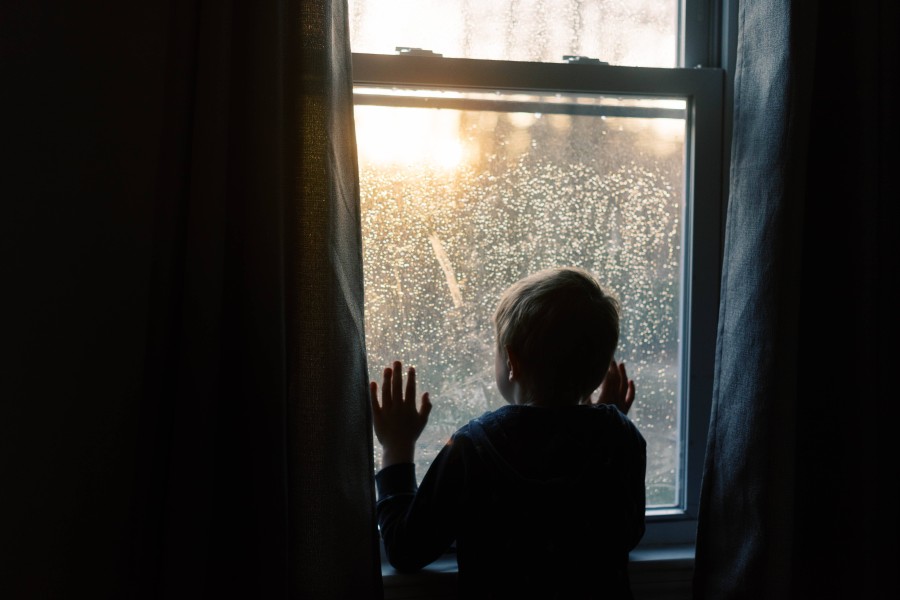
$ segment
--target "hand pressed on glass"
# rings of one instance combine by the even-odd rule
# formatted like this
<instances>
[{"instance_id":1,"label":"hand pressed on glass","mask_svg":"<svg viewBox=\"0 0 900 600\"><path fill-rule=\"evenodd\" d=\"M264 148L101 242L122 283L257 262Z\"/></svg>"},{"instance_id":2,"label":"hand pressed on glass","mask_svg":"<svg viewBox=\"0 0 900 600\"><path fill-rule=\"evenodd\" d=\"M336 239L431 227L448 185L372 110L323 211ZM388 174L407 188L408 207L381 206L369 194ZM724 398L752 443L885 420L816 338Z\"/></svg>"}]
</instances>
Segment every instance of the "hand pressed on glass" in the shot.
<instances>
[{"instance_id":1,"label":"hand pressed on glass","mask_svg":"<svg viewBox=\"0 0 900 600\"><path fill-rule=\"evenodd\" d=\"M634 381L628 379L624 362L617 362L613 359L599 389L596 401L591 397L586 398L585 403L596 404L613 404L624 414L628 413L635 399L635 386Z\"/></svg>"},{"instance_id":2,"label":"hand pressed on glass","mask_svg":"<svg viewBox=\"0 0 900 600\"><path fill-rule=\"evenodd\" d=\"M383 448L382 467L403 463L412 463L414 459L414 447L426 424L432 407L428 393L422 394L420 408L416 408L416 391L415 370L412 366L408 370L405 394L403 390L402 373L402 364L396 360L391 367L386 367L383 373L382 396L380 404L378 398L378 384L372 380L369 386L375 435Z\"/></svg>"}]
</instances>

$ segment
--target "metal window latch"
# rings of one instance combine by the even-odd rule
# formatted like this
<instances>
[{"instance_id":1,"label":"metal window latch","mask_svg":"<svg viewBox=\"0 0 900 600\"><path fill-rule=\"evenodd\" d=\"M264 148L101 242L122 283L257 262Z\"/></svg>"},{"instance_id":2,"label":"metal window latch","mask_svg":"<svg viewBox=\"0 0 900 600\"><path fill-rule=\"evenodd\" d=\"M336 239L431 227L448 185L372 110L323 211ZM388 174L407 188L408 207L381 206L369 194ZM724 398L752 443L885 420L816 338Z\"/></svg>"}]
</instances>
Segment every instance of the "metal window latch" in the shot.
<instances>
[{"instance_id":1,"label":"metal window latch","mask_svg":"<svg viewBox=\"0 0 900 600\"><path fill-rule=\"evenodd\" d=\"M416 48L408 47L395 47L395 51L400 55L409 56L419 56L438 57L442 57L443 55L432 51L427 49Z\"/></svg>"},{"instance_id":2,"label":"metal window latch","mask_svg":"<svg viewBox=\"0 0 900 600\"><path fill-rule=\"evenodd\" d=\"M562 60L569 64L593 64L608 65L608 62L599 60L600 59L585 56L575 55L564 55Z\"/></svg>"}]
</instances>

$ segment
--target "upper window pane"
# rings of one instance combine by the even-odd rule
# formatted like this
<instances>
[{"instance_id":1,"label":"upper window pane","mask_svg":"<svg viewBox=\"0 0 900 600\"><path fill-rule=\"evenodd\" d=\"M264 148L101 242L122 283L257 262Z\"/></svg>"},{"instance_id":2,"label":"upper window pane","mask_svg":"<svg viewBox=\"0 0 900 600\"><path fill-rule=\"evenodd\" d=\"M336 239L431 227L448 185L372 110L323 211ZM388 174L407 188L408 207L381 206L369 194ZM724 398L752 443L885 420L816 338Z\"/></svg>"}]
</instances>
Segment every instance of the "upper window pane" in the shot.
<instances>
[{"instance_id":1,"label":"upper window pane","mask_svg":"<svg viewBox=\"0 0 900 600\"><path fill-rule=\"evenodd\" d=\"M561 62L564 55L590 56L615 65L658 67L675 67L677 63L679 2L674 0L349 0L350 13L351 45L354 52L382 54L393 54L398 46L425 48L449 57L545 62Z\"/></svg>"}]
</instances>

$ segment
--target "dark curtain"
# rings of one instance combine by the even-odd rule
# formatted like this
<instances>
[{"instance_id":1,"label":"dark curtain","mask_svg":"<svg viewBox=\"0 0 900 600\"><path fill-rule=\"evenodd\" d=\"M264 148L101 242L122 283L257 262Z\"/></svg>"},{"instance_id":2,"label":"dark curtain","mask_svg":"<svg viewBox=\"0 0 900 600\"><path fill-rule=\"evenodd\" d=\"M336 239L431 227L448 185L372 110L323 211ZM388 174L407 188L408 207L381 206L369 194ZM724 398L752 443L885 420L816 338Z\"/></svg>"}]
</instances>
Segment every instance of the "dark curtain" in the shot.
<instances>
[{"instance_id":1,"label":"dark curtain","mask_svg":"<svg viewBox=\"0 0 900 600\"><path fill-rule=\"evenodd\" d=\"M366 598L381 597L363 331L361 249L346 2L322 0L178 1L149 6L117 2L4 2L1 15L3 61L3 277L11 304L4 314L2 477L4 492L0 560L0 595L7 598L133 597Z\"/></svg>"},{"instance_id":2,"label":"dark curtain","mask_svg":"<svg viewBox=\"0 0 900 600\"><path fill-rule=\"evenodd\" d=\"M894 598L897 592L897 505L895 347L898 337L896 199L898 76L897 4L892 2L821 3L766 1L740 3L731 172L714 394L698 532L695 583L696 598Z\"/></svg>"}]
</instances>

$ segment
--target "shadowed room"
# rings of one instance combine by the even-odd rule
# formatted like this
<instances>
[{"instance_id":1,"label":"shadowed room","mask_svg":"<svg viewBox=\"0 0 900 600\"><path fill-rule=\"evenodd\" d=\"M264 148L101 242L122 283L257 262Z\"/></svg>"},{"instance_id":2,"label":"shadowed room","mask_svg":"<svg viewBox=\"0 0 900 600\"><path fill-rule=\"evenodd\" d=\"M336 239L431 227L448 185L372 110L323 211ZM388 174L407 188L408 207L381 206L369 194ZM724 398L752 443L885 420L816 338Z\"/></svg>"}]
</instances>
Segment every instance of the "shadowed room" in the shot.
<instances>
[{"instance_id":1,"label":"shadowed room","mask_svg":"<svg viewBox=\"0 0 900 600\"><path fill-rule=\"evenodd\" d=\"M563 264L584 268L610 286L622 307L617 359L626 361L638 394L628 418L647 441L645 532L627 566L634 599L893 598L897 592L897 484L893 366L898 323L896 205L891 172L897 162L898 7L884 0L839 6L790 0L694 0L624 3L603 0L460 3L341 0L115 2L34 0L0 7L2 278L0 597L9 598L454 598L458 595L455 547L416 574L391 568L379 535L375 473L386 459L374 434L369 385L396 356L414 365L435 406L415 452L419 482L448 439L466 422L506 404L495 380L493 311L503 290L527 274Z\"/></svg>"}]
</instances>

